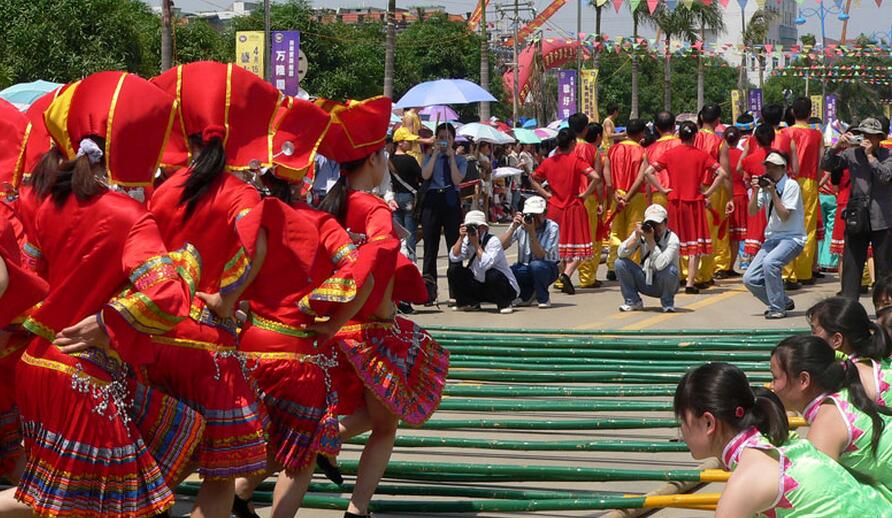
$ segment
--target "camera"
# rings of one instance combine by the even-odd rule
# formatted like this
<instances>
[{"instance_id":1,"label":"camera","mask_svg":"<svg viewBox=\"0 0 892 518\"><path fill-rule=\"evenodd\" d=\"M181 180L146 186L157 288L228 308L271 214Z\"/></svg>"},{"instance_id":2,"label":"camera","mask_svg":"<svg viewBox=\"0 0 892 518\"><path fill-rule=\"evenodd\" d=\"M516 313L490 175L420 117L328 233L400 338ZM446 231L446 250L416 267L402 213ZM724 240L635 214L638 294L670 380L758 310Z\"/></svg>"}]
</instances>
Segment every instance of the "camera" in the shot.
<instances>
[{"instance_id":1,"label":"camera","mask_svg":"<svg viewBox=\"0 0 892 518\"><path fill-rule=\"evenodd\" d=\"M524 213L523 218L525 224L531 224L534 220L534 215L532 214L525 214Z\"/></svg>"},{"instance_id":2,"label":"camera","mask_svg":"<svg viewBox=\"0 0 892 518\"><path fill-rule=\"evenodd\" d=\"M864 136L859 134L857 135L853 135L850 137L850 141L853 146L859 146L863 143L864 137Z\"/></svg>"},{"instance_id":3,"label":"camera","mask_svg":"<svg viewBox=\"0 0 892 518\"><path fill-rule=\"evenodd\" d=\"M466 224L466 231L468 236L476 236L478 232L477 225L472 224L468 224L467 226Z\"/></svg>"},{"instance_id":4,"label":"camera","mask_svg":"<svg viewBox=\"0 0 892 518\"><path fill-rule=\"evenodd\" d=\"M652 221L646 221L641 224L642 231L646 233L650 233L654 231L655 225Z\"/></svg>"},{"instance_id":5,"label":"camera","mask_svg":"<svg viewBox=\"0 0 892 518\"><path fill-rule=\"evenodd\" d=\"M444 140L440 140L436 142L439 148L445 150L448 146L448 141Z\"/></svg>"},{"instance_id":6,"label":"camera","mask_svg":"<svg viewBox=\"0 0 892 518\"><path fill-rule=\"evenodd\" d=\"M757 182L759 186L759 187L766 188L770 186L773 183L770 177L766 175L763 175L758 177Z\"/></svg>"}]
</instances>

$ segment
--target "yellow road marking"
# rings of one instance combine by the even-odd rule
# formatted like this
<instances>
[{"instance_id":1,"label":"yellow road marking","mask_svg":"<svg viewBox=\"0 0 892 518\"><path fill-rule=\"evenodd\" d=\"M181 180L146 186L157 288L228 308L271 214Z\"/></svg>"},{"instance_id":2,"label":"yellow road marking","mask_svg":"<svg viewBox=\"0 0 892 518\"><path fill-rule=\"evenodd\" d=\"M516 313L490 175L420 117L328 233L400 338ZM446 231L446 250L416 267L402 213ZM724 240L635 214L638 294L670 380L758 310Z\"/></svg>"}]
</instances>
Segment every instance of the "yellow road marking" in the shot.
<instances>
[{"instance_id":1,"label":"yellow road marking","mask_svg":"<svg viewBox=\"0 0 892 518\"><path fill-rule=\"evenodd\" d=\"M693 310L701 309L719 302L730 299L747 291L744 289L736 289L708 297L683 307L683 308ZM663 313L640 321L621 328L621 330L639 330L648 328L680 315L683 313Z\"/></svg>"}]
</instances>

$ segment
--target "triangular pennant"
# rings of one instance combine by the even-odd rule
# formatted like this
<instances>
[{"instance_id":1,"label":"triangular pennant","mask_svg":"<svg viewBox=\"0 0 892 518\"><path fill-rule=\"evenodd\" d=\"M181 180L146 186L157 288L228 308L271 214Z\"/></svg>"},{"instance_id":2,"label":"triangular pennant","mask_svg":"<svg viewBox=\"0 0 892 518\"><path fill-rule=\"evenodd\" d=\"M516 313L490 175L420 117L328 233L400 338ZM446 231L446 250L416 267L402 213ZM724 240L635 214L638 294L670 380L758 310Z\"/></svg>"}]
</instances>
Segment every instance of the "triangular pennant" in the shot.
<instances>
[{"instance_id":1,"label":"triangular pennant","mask_svg":"<svg viewBox=\"0 0 892 518\"><path fill-rule=\"evenodd\" d=\"M618 14L622 8L623 0L613 0L613 4L616 12Z\"/></svg>"},{"instance_id":2,"label":"triangular pennant","mask_svg":"<svg viewBox=\"0 0 892 518\"><path fill-rule=\"evenodd\" d=\"M659 4L659 0L647 0L647 4L650 14L653 14Z\"/></svg>"},{"instance_id":3,"label":"triangular pennant","mask_svg":"<svg viewBox=\"0 0 892 518\"><path fill-rule=\"evenodd\" d=\"M767 0L755 0L757 5L760 8L758 9L763 9L765 5L766 1Z\"/></svg>"},{"instance_id":4,"label":"triangular pennant","mask_svg":"<svg viewBox=\"0 0 892 518\"><path fill-rule=\"evenodd\" d=\"M694 2L694 0L683 0L683 4L684 4L686 8L691 9Z\"/></svg>"},{"instance_id":5,"label":"triangular pennant","mask_svg":"<svg viewBox=\"0 0 892 518\"><path fill-rule=\"evenodd\" d=\"M640 4L641 0L629 0L630 5L631 9L633 12L637 10L637 9Z\"/></svg>"},{"instance_id":6,"label":"triangular pennant","mask_svg":"<svg viewBox=\"0 0 892 518\"><path fill-rule=\"evenodd\" d=\"M701 0L704 5L708 6L712 5L712 1L714 0Z\"/></svg>"},{"instance_id":7,"label":"triangular pennant","mask_svg":"<svg viewBox=\"0 0 892 518\"><path fill-rule=\"evenodd\" d=\"M745 9L745 8L747 4L747 0L737 0L739 5L742 10Z\"/></svg>"},{"instance_id":8,"label":"triangular pennant","mask_svg":"<svg viewBox=\"0 0 892 518\"><path fill-rule=\"evenodd\" d=\"M723 8L727 8L728 4L729 4L729 0L719 0Z\"/></svg>"},{"instance_id":9,"label":"triangular pennant","mask_svg":"<svg viewBox=\"0 0 892 518\"><path fill-rule=\"evenodd\" d=\"M883 0L875 0L877 7L881 7L882 1Z\"/></svg>"},{"instance_id":10,"label":"triangular pennant","mask_svg":"<svg viewBox=\"0 0 892 518\"><path fill-rule=\"evenodd\" d=\"M677 4L677 0L665 0L666 5L669 10L673 10L676 8Z\"/></svg>"}]
</instances>

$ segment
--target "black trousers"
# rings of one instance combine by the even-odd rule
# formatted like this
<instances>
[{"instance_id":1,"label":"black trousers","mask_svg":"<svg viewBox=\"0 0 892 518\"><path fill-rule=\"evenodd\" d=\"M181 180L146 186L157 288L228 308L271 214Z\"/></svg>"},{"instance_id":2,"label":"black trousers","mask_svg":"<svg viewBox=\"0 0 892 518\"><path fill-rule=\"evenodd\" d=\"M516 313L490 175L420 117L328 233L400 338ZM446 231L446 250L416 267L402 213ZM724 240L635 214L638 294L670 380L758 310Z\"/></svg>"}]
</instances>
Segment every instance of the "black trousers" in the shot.
<instances>
[{"instance_id":1,"label":"black trousers","mask_svg":"<svg viewBox=\"0 0 892 518\"><path fill-rule=\"evenodd\" d=\"M449 287L455 298L458 306L469 306L484 302L494 303L500 309L510 306L511 302L518 296L505 275L496 269L487 270L484 283L476 281L471 270L460 263L452 263L448 270Z\"/></svg>"},{"instance_id":2,"label":"black trousers","mask_svg":"<svg viewBox=\"0 0 892 518\"><path fill-rule=\"evenodd\" d=\"M457 240L462 219L462 212L458 192L440 192L431 190L425 195L421 215L421 224L424 243L423 250L422 273L431 276L433 280L437 280L437 261L439 253L441 236L445 234L447 250L451 248Z\"/></svg>"},{"instance_id":3,"label":"black trousers","mask_svg":"<svg viewBox=\"0 0 892 518\"><path fill-rule=\"evenodd\" d=\"M892 273L892 228L878 231L872 231L868 234L854 235L846 232L843 259L842 288L843 296L855 299L859 298L863 269L867 259L868 246L872 244L876 278L880 279ZM841 220L836 224L845 224Z\"/></svg>"}]
</instances>

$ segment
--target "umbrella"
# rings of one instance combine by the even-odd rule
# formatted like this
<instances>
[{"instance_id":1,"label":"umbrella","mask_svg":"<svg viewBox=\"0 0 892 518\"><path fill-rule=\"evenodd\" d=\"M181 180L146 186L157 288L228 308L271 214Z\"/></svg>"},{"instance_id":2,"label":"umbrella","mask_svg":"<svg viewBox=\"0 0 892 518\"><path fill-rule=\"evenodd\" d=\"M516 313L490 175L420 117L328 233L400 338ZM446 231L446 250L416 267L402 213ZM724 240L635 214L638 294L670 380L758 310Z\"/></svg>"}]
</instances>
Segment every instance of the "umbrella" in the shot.
<instances>
[{"instance_id":1,"label":"umbrella","mask_svg":"<svg viewBox=\"0 0 892 518\"><path fill-rule=\"evenodd\" d=\"M426 116L428 120L453 121L458 120L459 116L454 110L447 106L437 105L439 106L429 106L424 108L417 113L422 116Z\"/></svg>"},{"instance_id":2,"label":"umbrella","mask_svg":"<svg viewBox=\"0 0 892 518\"><path fill-rule=\"evenodd\" d=\"M537 144L541 143L542 139L538 136L537 136L535 131L530 129L516 128L513 131L514 136L520 144Z\"/></svg>"},{"instance_id":3,"label":"umbrella","mask_svg":"<svg viewBox=\"0 0 892 518\"><path fill-rule=\"evenodd\" d=\"M402 122L402 121L401 117L394 113L391 113L390 122L391 125L397 124Z\"/></svg>"},{"instance_id":4,"label":"umbrella","mask_svg":"<svg viewBox=\"0 0 892 518\"><path fill-rule=\"evenodd\" d=\"M422 121L422 125L426 127L432 131L436 131L436 127L437 125L436 121L429 120L427 121ZM444 121L453 126L457 130L464 125L455 121ZM441 122L441 124L443 123L445 122Z\"/></svg>"},{"instance_id":5,"label":"umbrella","mask_svg":"<svg viewBox=\"0 0 892 518\"><path fill-rule=\"evenodd\" d=\"M478 102L497 102L497 99L479 85L463 79L444 79L421 83L411 88L395 105L398 108L423 107L428 106L450 104L468 104Z\"/></svg>"},{"instance_id":6,"label":"umbrella","mask_svg":"<svg viewBox=\"0 0 892 518\"><path fill-rule=\"evenodd\" d=\"M516 140L508 135L499 131L488 125L480 123L471 123L464 126L458 130L458 134L474 139L476 141L483 141L498 144L505 144L512 143Z\"/></svg>"},{"instance_id":7,"label":"umbrella","mask_svg":"<svg viewBox=\"0 0 892 518\"><path fill-rule=\"evenodd\" d=\"M511 167L501 167L493 170L493 179L497 179L509 177L514 176L518 176L522 174L523 170L517 168Z\"/></svg>"},{"instance_id":8,"label":"umbrella","mask_svg":"<svg viewBox=\"0 0 892 518\"><path fill-rule=\"evenodd\" d=\"M528 120L523 123L522 127L525 129L534 129L538 126L538 122L537 119L533 118Z\"/></svg>"},{"instance_id":9,"label":"umbrella","mask_svg":"<svg viewBox=\"0 0 892 518\"><path fill-rule=\"evenodd\" d=\"M536 134L535 135L544 140L554 138L558 135L558 131L553 129L547 128L539 128L532 131Z\"/></svg>"},{"instance_id":10,"label":"umbrella","mask_svg":"<svg viewBox=\"0 0 892 518\"><path fill-rule=\"evenodd\" d=\"M10 86L0 92L0 97L16 106L20 110L24 111L37 99L61 86L61 84L40 80L29 83L22 83Z\"/></svg>"},{"instance_id":11,"label":"umbrella","mask_svg":"<svg viewBox=\"0 0 892 518\"><path fill-rule=\"evenodd\" d=\"M505 123L501 121L491 121L490 125L500 131L505 133L510 132L512 128Z\"/></svg>"},{"instance_id":12,"label":"umbrella","mask_svg":"<svg viewBox=\"0 0 892 518\"><path fill-rule=\"evenodd\" d=\"M555 130L563 129L568 127L568 123L566 119L560 119L562 120L557 120L552 122L548 124L547 128Z\"/></svg>"}]
</instances>

